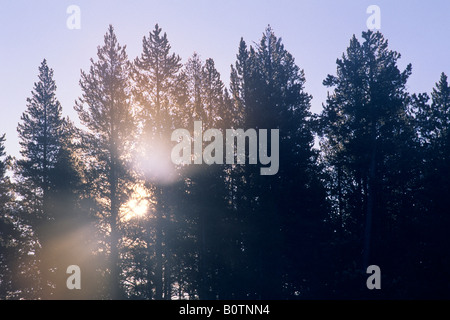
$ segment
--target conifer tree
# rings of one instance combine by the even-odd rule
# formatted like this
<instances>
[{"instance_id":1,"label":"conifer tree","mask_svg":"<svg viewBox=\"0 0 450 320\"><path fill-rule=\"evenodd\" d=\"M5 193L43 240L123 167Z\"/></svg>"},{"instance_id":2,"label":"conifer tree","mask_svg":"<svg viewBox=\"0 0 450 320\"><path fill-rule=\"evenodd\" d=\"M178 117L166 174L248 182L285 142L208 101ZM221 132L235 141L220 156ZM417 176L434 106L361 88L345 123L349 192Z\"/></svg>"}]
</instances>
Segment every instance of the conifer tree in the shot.
<instances>
[{"instance_id":1,"label":"conifer tree","mask_svg":"<svg viewBox=\"0 0 450 320\"><path fill-rule=\"evenodd\" d=\"M440 252L445 252L449 250L446 234L450 224L450 218L448 214L450 186L449 180L450 170L450 87L445 73L441 73L440 78L431 92L431 97L426 93L412 95L412 111L415 116L415 123L420 145L418 162L420 166L420 171L416 178L414 200L416 207L411 216L412 225L423 230L423 240L414 246L416 255L408 256L411 273L415 278L416 285L410 289L411 295L418 297L443 297L448 295L445 287L440 284L448 282L448 274L444 271L448 268L450 261L442 256ZM431 275L426 270L431 268L435 271Z\"/></svg>"},{"instance_id":2,"label":"conifer tree","mask_svg":"<svg viewBox=\"0 0 450 320\"><path fill-rule=\"evenodd\" d=\"M21 197L20 206L23 212L22 218L24 223L30 226L36 239L35 257L40 270L40 278L36 279L38 283L34 284L36 297L50 298L52 294L52 261L50 261L50 245L53 231L49 227L54 218L52 214L50 196L52 185L51 172L55 167L62 143L63 125L64 121L61 115L61 106L56 97L56 85L53 79L53 70L49 68L45 58L39 68L38 82L34 86L31 97L27 99L27 109L23 114L17 129L19 134L22 158L16 162L16 173L18 177L17 189Z\"/></svg>"},{"instance_id":3,"label":"conifer tree","mask_svg":"<svg viewBox=\"0 0 450 320\"><path fill-rule=\"evenodd\" d=\"M56 85L53 79L53 70L49 68L45 59L44 59L39 68L39 82L35 83L32 93L32 97L27 99L28 104L27 109L23 114L17 130L20 138L21 154L23 158L17 161L18 172L26 185L27 191L21 188L24 192L21 194L28 203L28 207L34 210L34 214L30 219L37 223L44 222L50 218L46 215L45 211L48 206L48 196L51 185L49 175L50 170L54 167L57 155L61 147L60 139L62 132L63 120L61 114L61 106L55 95Z\"/></svg>"},{"instance_id":4,"label":"conifer tree","mask_svg":"<svg viewBox=\"0 0 450 320\"><path fill-rule=\"evenodd\" d=\"M340 229L343 225L347 240L354 244L351 261L353 268L362 264L362 271L373 261L383 256L382 249L392 234L387 225L394 225L393 219L409 212L397 196L405 197L411 189L411 184L416 173L414 162L414 132L411 118L408 112L408 95L406 89L406 83L412 69L410 64L401 72L397 64L401 54L389 49L387 41L380 32L367 31L362 33L363 43L353 36L347 49L342 58L337 60L337 76L328 75L324 82L325 86L334 88L328 96L322 115L323 130L325 138L322 144L326 161L332 173L334 185L330 188L339 220ZM358 268L351 271L358 275Z\"/></svg>"},{"instance_id":5,"label":"conifer tree","mask_svg":"<svg viewBox=\"0 0 450 320\"><path fill-rule=\"evenodd\" d=\"M143 38L143 50L141 56L135 59L133 77L136 84L134 95L140 109L139 116L142 128L141 141L141 154L138 167L143 176L147 188L152 190L155 203L155 220L152 224L147 226L147 235L151 234L150 228L154 229L154 239L147 238L147 248L154 247L154 252L149 252L148 255L155 255L155 265L147 270L147 284L155 283L154 299L169 299L167 293L170 287L170 273L169 260L173 257L167 245L165 236L172 221L171 216L172 209L167 201L170 197L170 187L166 184L173 182L172 179L176 179L176 173L170 159L171 132L175 129L175 123L174 114L180 113L177 109L178 100L184 93L177 90L183 88L182 84L177 84L179 71L181 67L181 58L172 52L167 36L157 24L148 36Z\"/></svg>"},{"instance_id":6,"label":"conifer tree","mask_svg":"<svg viewBox=\"0 0 450 320\"><path fill-rule=\"evenodd\" d=\"M187 226L192 236L198 257L193 279L197 286L199 299L213 299L222 295L219 278L228 276L224 273L221 263L228 259L220 252L227 252L229 244L225 228L228 211L225 179L227 174L223 165L216 165L207 164L202 161L202 165L196 164L194 170L188 167L183 172L185 195L180 194L184 199L187 208L182 220L188 222ZM192 129L195 121L202 121L203 130L212 129L226 129L225 125L231 110L227 110L225 94L224 85L216 68L213 59L209 58L204 63L196 52L185 65L184 73L188 95L188 101L186 108L188 129ZM195 133L191 132L191 137ZM205 146L207 142L201 144Z\"/></svg>"},{"instance_id":7,"label":"conifer tree","mask_svg":"<svg viewBox=\"0 0 450 320\"><path fill-rule=\"evenodd\" d=\"M15 281L17 278L17 268L15 268L15 262L19 254L18 249L21 242L21 235L17 225L17 220L13 215L14 211L13 204L13 186L7 174L7 170L11 167L11 158L6 156L5 147L5 134L0 136L0 299L15 298L13 293L17 288Z\"/></svg>"},{"instance_id":8,"label":"conifer tree","mask_svg":"<svg viewBox=\"0 0 450 320\"><path fill-rule=\"evenodd\" d=\"M284 47L281 38L277 38L269 26L257 46L248 48L245 41L241 39L236 63L231 72L231 90L238 111L242 116L242 124L244 128L266 129L279 129L280 135L279 172L272 176L261 176L255 166L246 166L238 190L238 209L245 217L244 222L243 241L248 263L247 287L252 289L257 298L272 298L292 295L302 285L298 274L299 262L305 259L306 250L302 252L294 251L294 247L306 245L301 242L316 236L305 230L305 239L298 236L303 225L320 223L323 202L317 200L323 192L320 187L315 161L316 155L312 149L313 138L309 112L311 96L304 91L305 76L302 70L297 66L293 57ZM287 282L289 289L284 289Z\"/></svg>"},{"instance_id":9,"label":"conifer tree","mask_svg":"<svg viewBox=\"0 0 450 320\"><path fill-rule=\"evenodd\" d=\"M104 37L104 42L103 46L98 47L97 60L91 59L91 66L88 72L82 71L80 83L82 95L76 103L75 109L78 113L81 123L88 129L82 133L82 145L84 149L84 162L89 170L89 179L94 187L92 191L97 202L97 215L99 227L105 234L105 248L101 249L108 251L109 297L114 298L119 298L123 296L121 285L121 274L119 257L120 233L120 208L128 199L129 189L132 178L130 171L131 165L131 152L134 141L135 123L132 112L131 101L131 91L129 82L130 68L125 46L121 46L118 42L112 26L110 25Z\"/></svg>"}]
</instances>

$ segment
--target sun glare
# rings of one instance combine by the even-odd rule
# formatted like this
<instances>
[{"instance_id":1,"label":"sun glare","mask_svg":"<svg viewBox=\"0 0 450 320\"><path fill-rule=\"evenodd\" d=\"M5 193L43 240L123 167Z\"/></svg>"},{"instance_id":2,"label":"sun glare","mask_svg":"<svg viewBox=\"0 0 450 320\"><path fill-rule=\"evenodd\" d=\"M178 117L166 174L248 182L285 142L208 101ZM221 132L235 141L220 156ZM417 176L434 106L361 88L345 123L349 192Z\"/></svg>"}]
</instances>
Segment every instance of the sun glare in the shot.
<instances>
[{"instance_id":1,"label":"sun glare","mask_svg":"<svg viewBox=\"0 0 450 320\"><path fill-rule=\"evenodd\" d=\"M147 212L149 208L150 203L148 199L149 199L149 194L145 187L141 185L137 185L134 189L134 193L132 195L130 199L124 206L122 212L122 216L125 221L144 216Z\"/></svg>"},{"instance_id":2,"label":"sun glare","mask_svg":"<svg viewBox=\"0 0 450 320\"><path fill-rule=\"evenodd\" d=\"M137 165L138 163L139 170L142 170L146 178L152 181L164 184L170 184L176 181L177 175L175 168L171 160L171 147L166 142L157 140L152 142L146 146L146 150L138 160Z\"/></svg>"}]
</instances>

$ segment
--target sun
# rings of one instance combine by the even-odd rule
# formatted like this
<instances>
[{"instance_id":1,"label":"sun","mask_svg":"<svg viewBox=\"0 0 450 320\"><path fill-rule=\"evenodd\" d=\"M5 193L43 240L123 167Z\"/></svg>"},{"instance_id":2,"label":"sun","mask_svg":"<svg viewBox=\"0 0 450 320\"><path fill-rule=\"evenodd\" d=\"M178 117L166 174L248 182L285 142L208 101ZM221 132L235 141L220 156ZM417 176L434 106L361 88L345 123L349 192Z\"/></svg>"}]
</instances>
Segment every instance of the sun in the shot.
<instances>
[{"instance_id":1,"label":"sun","mask_svg":"<svg viewBox=\"0 0 450 320\"><path fill-rule=\"evenodd\" d=\"M145 216L148 211L150 205L149 198L149 193L143 185L138 184L134 187L134 191L128 202L123 205L122 210L122 220L128 221L132 219L141 217Z\"/></svg>"},{"instance_id":2,"label":"sun","mask_svg":"<svg viewBox=\"0 0 450 320\"><path fill-rule=\"evenodd\" d=\"M130 210L129 214L132 216L143 216L147 211L148 207L147 200L143 199L132 199L128 204L129 210Z\"/></svg>"}]
</instances>

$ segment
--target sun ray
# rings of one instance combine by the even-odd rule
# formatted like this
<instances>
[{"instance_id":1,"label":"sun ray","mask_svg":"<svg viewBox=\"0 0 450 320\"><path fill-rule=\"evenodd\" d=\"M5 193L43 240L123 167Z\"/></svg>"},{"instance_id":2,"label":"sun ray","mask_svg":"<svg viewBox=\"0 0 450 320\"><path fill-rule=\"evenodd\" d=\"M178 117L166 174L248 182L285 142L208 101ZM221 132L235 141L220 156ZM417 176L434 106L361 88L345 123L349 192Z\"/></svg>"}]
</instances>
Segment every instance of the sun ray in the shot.
<instances>
[{"instance_id":1,"label":"sun ray","mask_svg":"<svg viewBox=\"0 0 450 320\"><path fill-rule=\"evenodd\" d=\"M125 203L121 209L121 216L122 220L127 221L132 220L130 219L138 218L142 217L146 215L149 209L151 204L150 199L150 191L142 184L136 184L133 189L134 190L128 202Z\"/></svg>"}]
</instances>

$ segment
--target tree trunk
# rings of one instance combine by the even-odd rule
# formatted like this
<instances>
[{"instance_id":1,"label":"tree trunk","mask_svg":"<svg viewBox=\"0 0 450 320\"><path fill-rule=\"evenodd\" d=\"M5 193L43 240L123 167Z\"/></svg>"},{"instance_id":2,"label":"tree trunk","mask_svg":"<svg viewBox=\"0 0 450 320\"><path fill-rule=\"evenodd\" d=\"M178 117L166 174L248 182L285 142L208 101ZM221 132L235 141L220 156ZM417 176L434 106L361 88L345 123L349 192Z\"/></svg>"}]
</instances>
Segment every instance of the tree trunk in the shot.
<instances>
[{"instance_id":1,"label":"tree trunk","mask_svg":"<svg viewBox=\"0 0 450 320\"><path fill-rule=\"evenodd\" d=\"M111 250L110 254L111 272L111 298L114 300L121 299L120 281L119 260L118 244L119 240L119 234L117 225L118 215L118 209L116 196L116 182L114 181L111 187L111 233L110 242Z\"/></svg>"},{"instance_id":2,"label":"tree trunk","mask_svg":"<svg viewBox=\"0 0 450 320\"><path fill-rule=\"evenodd\" d=\"M376 154L377 150L376 145L376 137L372 142L372 149L369 167L368 186L368 195L366 211L366 218L364 236L363 261L363 269L365 270L369 264L370 254L371 241L372 225L373 215L375 200L375 186L376 164ZM374 132L373 137L375 134L375 129Z\"/></svg>"},{"instance_id":3,"label":"tree trunk","mask_svg":"<svg viewBox=\"0 0 450 320\"><path fill-rule=\"evenodd\" d=\"M163 278L163 268L162 245L162 239L163 235L162 228L162 207L160 203L161 199L161 190L162 189L158 188L158 193L159 197L157 207L156 213L155 236L155 259L156 263L155 268L155 300L162 300Z\"/></svg>"}]
</instances>

